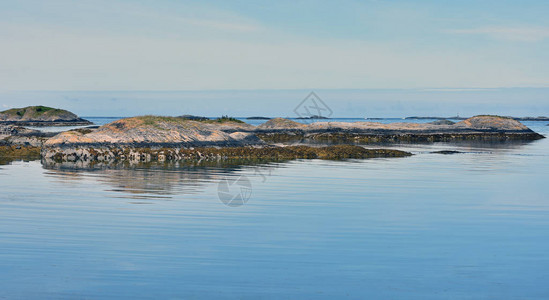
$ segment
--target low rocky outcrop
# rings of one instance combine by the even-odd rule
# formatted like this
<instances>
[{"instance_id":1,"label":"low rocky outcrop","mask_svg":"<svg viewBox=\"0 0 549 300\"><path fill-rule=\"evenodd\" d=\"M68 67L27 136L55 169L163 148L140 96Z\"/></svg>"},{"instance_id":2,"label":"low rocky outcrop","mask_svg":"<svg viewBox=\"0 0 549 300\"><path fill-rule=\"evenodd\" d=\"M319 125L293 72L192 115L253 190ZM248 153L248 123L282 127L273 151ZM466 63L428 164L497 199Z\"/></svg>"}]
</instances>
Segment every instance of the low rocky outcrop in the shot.
<instances>
[{"instance_id":1,"label":"low rocky outcrop","mask_svg":"<svg viewBox=\"0 0 549 300\"><path fill-rule=\"evenodd\" d=\"M0 125L0 165L5 164L17 159L26 159L30 160L35 159L39 159L40 157L41 146L47 138L46 135L38 131L29 129L22 127L10 125Z\"/></svg>"},{"instance_id":2,"label":"low rocky outcrop","mask_svg":"<svg viewBox=\"0 0 549 300\"><path fill-rule=\"evenodd\" d=\"M480 115L459 122L454 125L455 128L460 128L482 130L492 130L502 132L532 132L529 128L513 118L488 115Z\"/></svg>"},{"instance_id":3,"label":"low rocky outcrop","mask_svg":"<svg viewBox=\"0 0 549 300\"><path fill-rule=\"evenodd\" d=\"M267 132L279 130L304 130L307 126L304 124L287 119L281 118L276 118L268 121L258 126L256 131L261 132L263 131Z\"/></svg>"},{"instance_id":4,"label":"low rocky outcrop","mask_svg":"<svg viewBox=\"0 0 549 300\"><path fill-rule=\"evenodd\" d=\"M232 146L261 145L265 143L252 133L246 131L254 127L248 124L227 122L223 123L194 121L175 117L142 116L119 120L100 127L88 133L84 133L76 131L69 131L57 135L46 142L44 147L80 147L85 146L106 147L115 146L152 147L163 147L172 146L177 147Z\"/></svg>"},{"instance_id":5,"label":"low rocky outcrop","mask_svg":"<svg viewBox=\"0 0 549 300\"><path fill-rule=\"evenodd\" d=\"M10 136L23 135L27 135L32 134L39 133L39 131L30 129L24 127L11 125L4 125L0 124L0 139Z\"/></svg>"},{"instance_id":6,"label":"low rocky outcrop","mask_svg":"<svg viewBox=\"0 0 549 300\"><path fill-rule=\"evenodd\" d=\"M457 154L462 153L462 152L454 150L442 150L438 151L434 151L430 153L437 154L441 154L446 155Z\"/></svg>"},{"instance_id":7,"label":"low rocky outcrop","mask_svg":"<svg viewBox=\"0 0 549 300\"><path fill-rule=\"evenodd\" d=\"M294 140L299 140L305 142L317 141L339 143L413 142L426 142L472 140L504 141L509 140L533 140L543 138L543 136L531 130L519 122L510 118L494 116L476 116L454 124L406 123L392 123L386 124L374 122L317 122L306 125L288 120L275 119L267 122L257 128L258 137L268 142L286 142Z\"/></svg>"},{"instance_id":8,"label":"low rocky outcrop","mask_svg":"<svg viewBox=\"0 0 549 300\"><path fill-rule=\"evenodd\" d=\"M22 146L41 147L46 140L54 135L54 133L48 133L26 128L20 126L8 125L0 125L0 145L9 146Z\"/></svg>"},{"instance_id":9,"label":"low rocky outcrop","mask_svg":"<svg viewBox=\"0 0 549 300\"><path fill-rule=\"evenodd\" d=\"M80 118L75 114L65 110L42 106L30 106L28 107L11 109L0 112L0 124L12 124L26 126L70 126L89 125L94 123L87 120Z\"/></svg>"}]
</instances>

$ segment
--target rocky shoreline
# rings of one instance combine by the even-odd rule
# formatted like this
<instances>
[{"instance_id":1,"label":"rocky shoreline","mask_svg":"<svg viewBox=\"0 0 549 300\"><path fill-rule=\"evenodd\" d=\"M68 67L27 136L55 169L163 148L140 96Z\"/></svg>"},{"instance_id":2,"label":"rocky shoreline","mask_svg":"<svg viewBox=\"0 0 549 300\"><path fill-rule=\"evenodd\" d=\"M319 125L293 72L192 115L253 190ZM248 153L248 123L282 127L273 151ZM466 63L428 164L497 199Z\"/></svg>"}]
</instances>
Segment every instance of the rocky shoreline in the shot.
<instances>
[{"instance_id":1,"label":"rocky shoreline","mask_svg":"<svg viewBox=\"0 0 549 300\"><path fill-rule=\"evenodd\" d=\"M389 149L368 149L353 145L338 145L322 147L300 146L274 147L276 146L260 147L208 147L186 148L165 147L155 148L129 147L94 148L43 148L40 155L45 159L57 162L96 161L109 161L113 162L126 161L132 162L171 161L212 161L241 159L252 160L265 159L270 161L300 159L329 159L333 160L344 159L355 159L385 157L402 157L411 156L409 152Z\"/></svg>"}]
</instances>

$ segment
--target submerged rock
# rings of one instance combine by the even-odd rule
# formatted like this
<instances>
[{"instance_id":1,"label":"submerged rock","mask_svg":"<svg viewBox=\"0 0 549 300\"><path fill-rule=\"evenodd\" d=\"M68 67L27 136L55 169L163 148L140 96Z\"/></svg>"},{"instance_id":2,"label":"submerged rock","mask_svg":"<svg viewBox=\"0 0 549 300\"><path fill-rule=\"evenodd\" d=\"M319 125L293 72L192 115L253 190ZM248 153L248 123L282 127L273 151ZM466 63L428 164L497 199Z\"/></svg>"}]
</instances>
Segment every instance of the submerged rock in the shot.
<instances>
[{"instance_id":1,"label":"submerged rock","mask_svg":"<svg viewBox=\"0 0 549 300\"><path fill-rule=\"evenodd\" d=\"M28 107L11 109L0 112L0 123L9 124L13 124L29 126L55 126L78 125L83 125L94 124L89 121L80 118L75 114L65 110L42 106L30 106Z\"/></svg>"},{"instance_id":2,"label":"submerged rock","mask_svg":"<svg viewBox=\"0 0 549 300\"><path fill-rule=\"evenodd\" d=\"M446 155L451 154L455 154L462 153L462 152L454 150L442 150L438 151L434 151L430 153L437 154L444 154Z\"/></svg>"}]
</instances>

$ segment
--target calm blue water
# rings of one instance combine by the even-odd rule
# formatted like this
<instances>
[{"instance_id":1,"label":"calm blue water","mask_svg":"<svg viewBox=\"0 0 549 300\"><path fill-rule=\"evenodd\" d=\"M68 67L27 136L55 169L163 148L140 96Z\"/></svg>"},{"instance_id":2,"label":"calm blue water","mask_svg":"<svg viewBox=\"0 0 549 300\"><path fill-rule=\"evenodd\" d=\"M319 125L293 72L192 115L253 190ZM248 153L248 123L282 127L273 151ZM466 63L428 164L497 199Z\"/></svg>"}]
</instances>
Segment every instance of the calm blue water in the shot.
<instances>
[{"instance_id":1,"label":"calm blue water","mask_svg":"<svg viewBox=\"0 0 549 300\"><path fill-rule=\"evenodd\" d=\"M414 152L415 156L403 158L338 161L305 160L228 168L180 166L78 171L60 166L45 169L39 161L14 163L0 166L0 298L11 299L150 299L154 298L197 299L549 299L549 196L549 138L526 144L471 144L397 145L393 147ZM251 196L243 206L229 207L220 200L217 188L227 179L248 179ZM524 122L543 135L549 135L548 122ZM465 153L451 155L430 154L431 150L459 150Z\"/></svg>"}]
</instances>

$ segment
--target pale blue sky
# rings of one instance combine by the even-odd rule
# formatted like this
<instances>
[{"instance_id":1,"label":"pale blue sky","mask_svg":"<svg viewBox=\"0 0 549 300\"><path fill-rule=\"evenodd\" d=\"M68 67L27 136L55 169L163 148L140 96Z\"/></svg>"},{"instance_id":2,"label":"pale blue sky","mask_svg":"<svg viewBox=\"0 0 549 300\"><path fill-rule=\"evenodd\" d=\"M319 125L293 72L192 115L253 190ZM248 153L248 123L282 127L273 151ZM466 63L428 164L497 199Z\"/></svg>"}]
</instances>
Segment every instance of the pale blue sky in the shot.
<instances>
[{"instance_id":1,"label":"pale blue sky","mask_svg":"<svg viewBox=\"0 0 549 300\"><path fill-rule=\"evenodd\" d=\"M549 87L549 1L226 1L172 1L164 0L142 1L102 0L91 1L43 0L0 1L0 78L3 90L150 90L372 88Z\"/></svg>"},{"instance_id":2,"label":"pale blue sky","mask_svg":"<svg viewBox=\"0 0 549 300\"><path fill-rule=\"evenodd\" d=\"M1 106L12 106L27 96L13 96L16 91L143 91L256 90L404 89L409 90L471 88L549 88L549 1L281 1L179 1L171 0L139 1L109 0L83 1L53 0L0 0L0 91L4 92L0 100ZM58 101L47 97L41 100L53 105ZM217 104L221 105L226 97L220 94ZM547 89L539 89L540 93L548 96ZM544 104L537 99L532 105Z\"/></svg>"}]
</instances>

